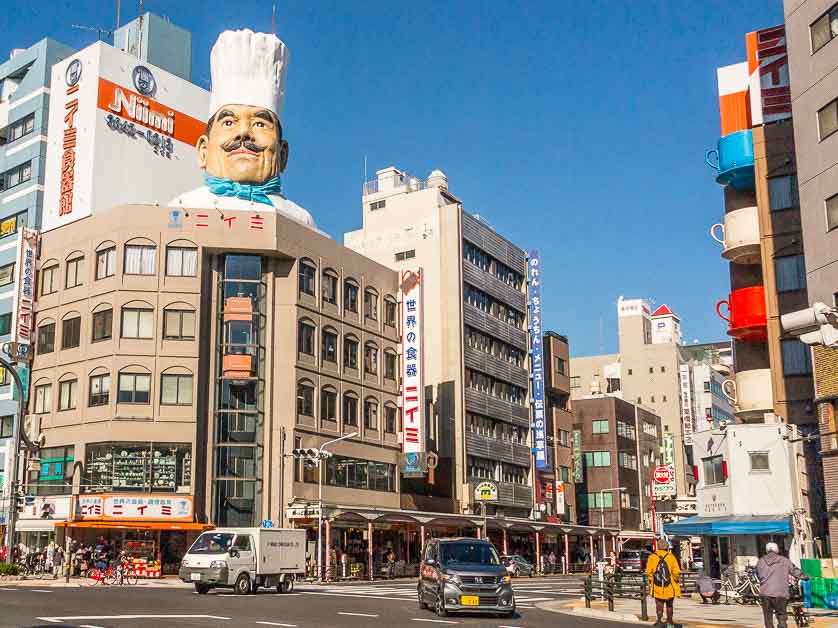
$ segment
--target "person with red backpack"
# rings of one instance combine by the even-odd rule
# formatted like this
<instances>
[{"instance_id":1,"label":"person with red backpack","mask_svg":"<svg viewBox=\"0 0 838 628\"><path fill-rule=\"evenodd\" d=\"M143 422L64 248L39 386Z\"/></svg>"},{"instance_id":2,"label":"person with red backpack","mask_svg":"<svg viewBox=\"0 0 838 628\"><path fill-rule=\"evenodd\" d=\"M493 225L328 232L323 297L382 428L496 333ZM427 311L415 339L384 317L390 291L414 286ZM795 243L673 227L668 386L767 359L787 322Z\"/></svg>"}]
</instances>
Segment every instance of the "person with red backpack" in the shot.
<instances>
[{"instance_id":1,"label":"person with red backpack","mask_svg":"<svg viewBox=\"0 0 838 628\"><path fill-rule=\"evenodd\" d=\"M649 556L646 566L646 572L649 582L651 596L655 599L657 619L655 626L661 626L665 625L669 628L673 628L674 599L680 596L680 567L677 558L671 553L669 541L660 538L657 542L657 550ZM662 621L664 610L666 610L666 625Z\"/></svg>"}]
</instances>

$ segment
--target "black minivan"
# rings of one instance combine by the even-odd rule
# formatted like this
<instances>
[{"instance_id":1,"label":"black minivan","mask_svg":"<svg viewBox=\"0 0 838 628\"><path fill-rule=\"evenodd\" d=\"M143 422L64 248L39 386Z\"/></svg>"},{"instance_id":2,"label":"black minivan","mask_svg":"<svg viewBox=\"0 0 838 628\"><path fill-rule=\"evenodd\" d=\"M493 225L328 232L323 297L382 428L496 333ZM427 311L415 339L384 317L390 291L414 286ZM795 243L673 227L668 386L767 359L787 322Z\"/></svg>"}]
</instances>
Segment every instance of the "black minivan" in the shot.
<instances>
[{"instance_id":1,"label":"black minivan","mask_svg":"<svg viewBox=\"0 0 838 628\"><path fill-rule=\"evenodd\" d=\"M441 618L452 612L494 613L511 618L515 613L515 601L510 578L495 548L489 541L471 538L432 539L425 548L419 575L418 590L418 602L421 609L432 608Z\"/></svg>"}]
</instances>

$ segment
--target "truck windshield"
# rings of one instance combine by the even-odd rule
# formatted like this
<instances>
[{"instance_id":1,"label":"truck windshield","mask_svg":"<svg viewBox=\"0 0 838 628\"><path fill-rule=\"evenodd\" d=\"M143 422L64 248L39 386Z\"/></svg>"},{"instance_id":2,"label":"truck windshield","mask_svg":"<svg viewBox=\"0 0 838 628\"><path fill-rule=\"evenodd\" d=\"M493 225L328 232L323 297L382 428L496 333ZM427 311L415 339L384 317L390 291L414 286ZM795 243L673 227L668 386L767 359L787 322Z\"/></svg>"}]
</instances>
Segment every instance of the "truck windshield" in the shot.
<instances>
[{"instance_id":1,"label":"truck windshield","mask_svg":"<svg viewBox=\"0 0 838 628\"><path fill-rule=\"evenodd\" d=\"M440 551L440 558L442 565L449 565L455 563L463 563L487 565L499 565L500 561L497 553L493 546L487 543L475 543L464 542L460 543L441 543L439 547Z\"/></svg>"},{"instance_id":2,"label":"truck windshield","mask_svg":"<svg viewBox=\"0 0 838 628\"><path fill-rule=\"evenodd\" d=\"M190 549L188 553L199 554L222 554L228 551L232 543L234 535L229 533L221 533L205 532L198 538Z\"/></svg>"}]
</instances>

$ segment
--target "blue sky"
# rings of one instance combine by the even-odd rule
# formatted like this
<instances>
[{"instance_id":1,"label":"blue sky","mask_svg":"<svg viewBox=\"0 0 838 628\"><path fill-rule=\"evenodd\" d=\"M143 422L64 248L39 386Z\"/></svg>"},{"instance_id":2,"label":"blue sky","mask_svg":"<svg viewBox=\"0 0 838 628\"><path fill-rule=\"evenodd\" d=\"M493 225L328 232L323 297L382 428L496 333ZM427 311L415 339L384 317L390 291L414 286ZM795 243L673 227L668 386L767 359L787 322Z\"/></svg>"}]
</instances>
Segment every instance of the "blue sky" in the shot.
<instances>
[{"instance_id":1,"label":"blue sky","mask_svg":"<svg viewBox=\"0 0 838 628\"><path fill-rule=\"evenodd\" d=\"M574 356L616 349L616 299L620 294L668 303L681 317L686 339L723 339L725 327L713 307L728 291L727 267L707 231L724 214L722 192L702 158L719 136L715 67L745 60L745 32L782 23L782 0L608 0L383 2L371 0L286 0L279 3L278 33L291 50L284 126L293 151L284 183L288 196L311 210L321 227L337 238L361 225L360 192L365 155L370 173L392 163L424 178L435 167L446 171L452 192L519 246L541 249L545 276L545 328L568 334ZM0 12L0 59L14 47L26 47L46 35L79 48L93 42L96 34L71 28L71 24L113 28L117 0L25 1ZM193 32L193 81L209 87L209 49L220 31L231 27L270 31L272 1L145 0L144 7ZM122 22L136 16L136 2L122 0Z\"/></svg>"}]
</instances>

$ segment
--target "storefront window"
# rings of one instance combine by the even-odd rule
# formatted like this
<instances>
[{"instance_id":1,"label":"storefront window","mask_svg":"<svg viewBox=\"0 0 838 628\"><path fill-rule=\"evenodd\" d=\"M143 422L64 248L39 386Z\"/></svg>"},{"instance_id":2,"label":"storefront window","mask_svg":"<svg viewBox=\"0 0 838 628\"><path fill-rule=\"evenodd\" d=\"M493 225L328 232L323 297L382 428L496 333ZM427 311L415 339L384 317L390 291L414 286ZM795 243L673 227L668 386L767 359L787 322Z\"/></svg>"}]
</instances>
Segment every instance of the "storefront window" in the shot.
<instances>
[{"instance_id":1,"label":"storefront window","mask_svg":"<svg viewBox=\"0 0 838 628\"><path fill-rule=\"evenodd\" d=\"M377 462L339 456L333 456L327 460L326 465L324 483L330 486L391 492L395 492L395 465L387 463ZM316 468L310 472L305 468L303 478L305 482L317 482L317 473Z\"/></svg>"},{"instance_id":2,"label":"storefront window","mask_svg":"<svg viewBox=\"0 0 838 628\"><path fill-rule=\"evenodd\" d=\"M87 446L84 488L85 492L190 492L192 471L191 466L192 458L191 445L187 444L153 443L103 443Z\"/></svg>"}]
</instances>

